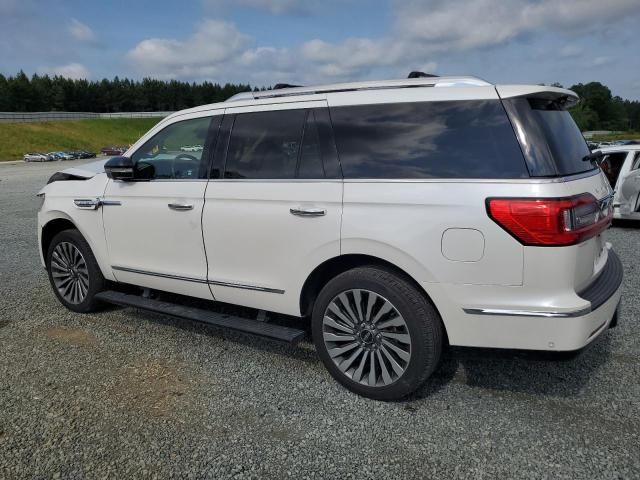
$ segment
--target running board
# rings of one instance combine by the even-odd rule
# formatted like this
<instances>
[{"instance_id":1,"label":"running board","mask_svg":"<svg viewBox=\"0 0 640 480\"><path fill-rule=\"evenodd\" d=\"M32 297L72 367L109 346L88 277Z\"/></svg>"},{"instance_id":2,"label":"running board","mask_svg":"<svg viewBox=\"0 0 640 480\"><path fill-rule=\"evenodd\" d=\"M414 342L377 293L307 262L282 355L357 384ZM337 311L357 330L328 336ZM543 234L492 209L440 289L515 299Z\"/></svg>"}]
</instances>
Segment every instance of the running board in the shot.
<instances>
[{"instance_id":1,"label":"running board","mask_svg":"<svg viewBox=\"0 0 640 480\"><path fill-rule=\"evenodd\" d=\"M178 318L200 322L222 328L226 328L271 339L295 344L305 336L305 331L298 329L268 323L263 321L253 320L225 314L218 313L203 309L188 307L181 305L147 298L137 295L127 294L115 291L104 291L96 294L95 298L102 301L120 306L137 308Z\"/></svg>"}]
</instances>

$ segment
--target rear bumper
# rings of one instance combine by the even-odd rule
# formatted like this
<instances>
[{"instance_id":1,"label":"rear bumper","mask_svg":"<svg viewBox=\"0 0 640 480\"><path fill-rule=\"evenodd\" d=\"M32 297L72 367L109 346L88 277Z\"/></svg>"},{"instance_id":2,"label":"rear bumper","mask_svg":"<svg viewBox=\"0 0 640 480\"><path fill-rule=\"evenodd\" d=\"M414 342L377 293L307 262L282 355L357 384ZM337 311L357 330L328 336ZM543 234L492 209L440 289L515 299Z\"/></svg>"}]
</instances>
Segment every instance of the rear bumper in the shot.
<instances>
[{"instance_id":1,"label":"rear bumper","mask_svg":"<svg viewBox=\"0 0 640 480\"><path fill-rule=\"evenodd\" d=\"M613 251L609 250L607 262L597 279L585 289L577 294L587 306L572 310L547 308L539 310L476 308L463 309L466 314L466 327L473 332L473 337L467 335L466 342L451 344L470 346L535 350L572 351L583 348L609 327L613 320L621 298L623 273L622 265L618 257Z\"/></svg>"}]
</instances>

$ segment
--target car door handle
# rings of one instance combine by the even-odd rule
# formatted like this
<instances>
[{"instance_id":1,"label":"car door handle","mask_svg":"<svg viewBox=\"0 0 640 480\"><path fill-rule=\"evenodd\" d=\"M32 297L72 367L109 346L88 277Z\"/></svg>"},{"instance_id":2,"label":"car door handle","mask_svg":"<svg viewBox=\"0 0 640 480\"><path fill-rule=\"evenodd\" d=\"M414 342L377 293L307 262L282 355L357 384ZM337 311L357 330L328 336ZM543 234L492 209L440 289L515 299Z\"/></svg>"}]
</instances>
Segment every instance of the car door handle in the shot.
<instances>
[{"instance_id":1,"label":"car door handle","mask_svg":"<svg viewBox=\"0 0 640 480\"><path fill-rule=\"evenodd\" d=\"M327 213L325 209L309 208L291 208L289 212L293 215L305 217L314 217L323 216Z\"/></svg>"},{"instance_id":2,"label":"car door handle","mask_svg":"<svg viewBox=\"0 0 640 480\"><path fill-rule=\"evenodd\" d=\"M178 211L186 211L193 210L194 206L193 204L181 203L169 203L168 206L170 209Z\"/></svg>"}]
</instances>

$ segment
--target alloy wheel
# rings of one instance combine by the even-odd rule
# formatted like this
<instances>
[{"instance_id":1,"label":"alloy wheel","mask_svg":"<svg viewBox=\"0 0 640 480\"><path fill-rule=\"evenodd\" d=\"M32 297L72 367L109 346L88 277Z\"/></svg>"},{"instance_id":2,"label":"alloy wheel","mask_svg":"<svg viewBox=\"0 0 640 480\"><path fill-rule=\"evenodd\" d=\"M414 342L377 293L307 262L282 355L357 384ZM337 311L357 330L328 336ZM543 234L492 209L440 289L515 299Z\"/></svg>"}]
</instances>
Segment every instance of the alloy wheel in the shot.
<instances>
[{"instance_id":1,"label":"alloy wheel","mask_svg":"<svg viewBox=\"0 0 640 480\"><path fill-rule=\"evenodd\" d=\"M66 301L72 304L81 304L85 299L89 290L89 274L86 262L80 250L73 244L69 242L62 242L57 244L52 253L51 260L51 273L54 284L61 297Z\"/></svg>"},{"instance_id":2,"label":"alloy wheel","mask_svg":"<svg viewBox=\"0 0 640 480\"><path fill-rule=\"evenodd\" d=\"M329 304L324 314L322 326L323 339L329 356L341 372L352 380L365 386L376 387L388 386L398 380L406 370L411 358L411 339L405 320L393 304L387 299L372 291L360 289L351 289L338 294Z\"/></svg>"}]
</instances>

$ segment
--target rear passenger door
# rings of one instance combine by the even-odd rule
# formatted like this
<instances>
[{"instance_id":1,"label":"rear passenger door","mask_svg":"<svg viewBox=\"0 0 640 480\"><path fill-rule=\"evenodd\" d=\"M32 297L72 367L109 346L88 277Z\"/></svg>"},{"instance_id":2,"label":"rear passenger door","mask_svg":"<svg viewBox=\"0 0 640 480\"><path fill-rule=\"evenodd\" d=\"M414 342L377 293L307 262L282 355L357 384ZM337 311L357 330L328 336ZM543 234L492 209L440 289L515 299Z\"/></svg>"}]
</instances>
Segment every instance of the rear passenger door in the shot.
<instances>
[{"instance_id":1,"label":"rear passenger door","mask_svg":"<svg viewBox=\"0 0 640 480\"><path fill-rule=\"evenodd\" d=\"M226 109L209 182L206 190L203 217L203 233L208 262L208 281L216 300L295 315L299 314L299 299L302 286L309 273L323 261L340 254L340 232L342 201L342 180L330 124L328 109L324 100L286 104L231 108Z\"/></svg>"}]
</instances>

